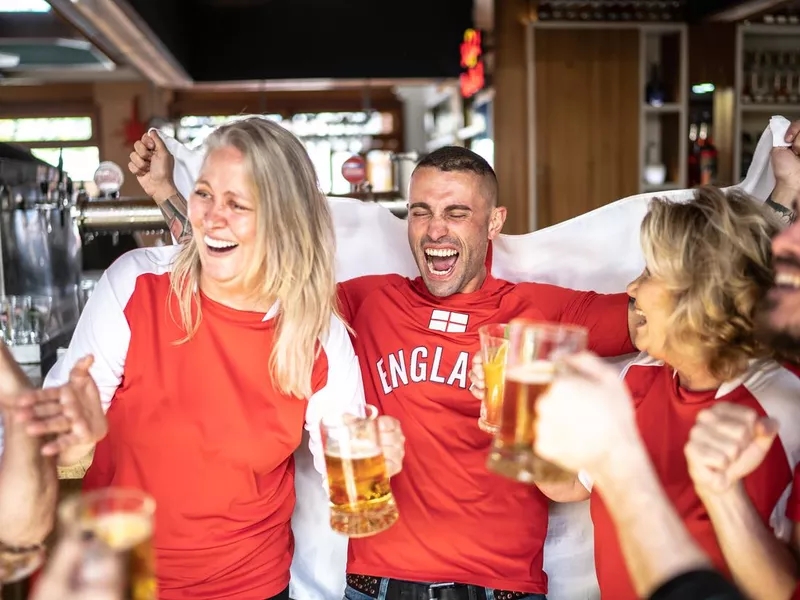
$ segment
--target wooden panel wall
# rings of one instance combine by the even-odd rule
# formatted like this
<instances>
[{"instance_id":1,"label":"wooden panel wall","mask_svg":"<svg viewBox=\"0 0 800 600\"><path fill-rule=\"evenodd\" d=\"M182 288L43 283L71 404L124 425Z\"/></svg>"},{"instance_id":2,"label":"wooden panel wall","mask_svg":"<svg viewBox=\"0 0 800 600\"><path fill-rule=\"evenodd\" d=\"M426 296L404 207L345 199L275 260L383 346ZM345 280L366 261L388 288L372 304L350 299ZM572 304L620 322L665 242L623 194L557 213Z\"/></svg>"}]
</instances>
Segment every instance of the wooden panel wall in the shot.
<instances>
[{"instance_id":1,"label":"wooden panel wall","mask_svg":"<svg viewBox=\"0 0 800 600\"><path fill-rule=\"evenodd\" d=\"M503 232L511 234L528 233L531 208L528 123L530 108L528 89L527 60L525 41L529 6L526 0L496 0L494 4L495 16L495 66L493 76L495 95L493 111L494 115L495 168L499 186L499 203L507 208L508 215Z\"/></svg>"},{"instance_id":2,"label":"wooden panel wall","mask_svg":"<svg viewBox=\"0 0 800 600\"><path fill-rule=\"evenodd\" d=\"M536 29L534 38L536 79L536 112L535 116L537 193L537 220L539 228L558 223L638 191L639 165L639 110L644 94L639 78L639 32L635 30L600 30Z\"/></svg>"}]
</instances>

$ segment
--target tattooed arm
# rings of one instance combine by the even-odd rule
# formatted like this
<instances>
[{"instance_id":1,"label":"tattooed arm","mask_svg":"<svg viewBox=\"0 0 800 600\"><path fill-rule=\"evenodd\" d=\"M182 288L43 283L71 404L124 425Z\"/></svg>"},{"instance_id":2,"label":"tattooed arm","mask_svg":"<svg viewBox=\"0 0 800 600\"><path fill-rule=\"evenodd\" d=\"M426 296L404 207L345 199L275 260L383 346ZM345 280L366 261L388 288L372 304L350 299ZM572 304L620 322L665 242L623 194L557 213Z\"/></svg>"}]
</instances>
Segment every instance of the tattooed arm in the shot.
<instances>
[{"instance_id":1,"label":"tattooed arm","mask_svg":"<svg viewBox=\"0 0 800 600\"><path fill-rule=\"evenodd\" d=\"M186 201L177 190L174 194L162 201L156 200L158 206L164 216L166 222L173 237L179 242L191 235L191 226L188 220L188 207Z\"/></svg>"},{"instance_id":2,"label":"tattooed arm","mask_svg":"<svg viewBox=\"0 0 800 600\"><path fill-rule=\"evenodd\" d=\"M181 241L191 233L191 229L188 219L188 209L187 202L176 189L173 180L174 159L159 136L148 132L134 146L134 150L130 155L129 169L137 178L145 193L154 199L164 216L166 222L172 235L177 241Z\"/></svg>"}]
</instances>

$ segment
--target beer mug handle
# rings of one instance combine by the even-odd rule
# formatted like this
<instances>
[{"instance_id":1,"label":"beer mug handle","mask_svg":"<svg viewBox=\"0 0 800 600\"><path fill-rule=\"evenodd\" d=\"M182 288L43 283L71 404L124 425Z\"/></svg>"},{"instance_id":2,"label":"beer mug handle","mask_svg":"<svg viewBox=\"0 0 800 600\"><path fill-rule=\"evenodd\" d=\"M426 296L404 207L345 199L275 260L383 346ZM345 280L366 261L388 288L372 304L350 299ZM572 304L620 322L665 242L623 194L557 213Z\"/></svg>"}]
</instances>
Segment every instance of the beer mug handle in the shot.
<instances>
[{"instance_id":1,"label":"beer mug handle","mask_svg":"<svg viewBox=\"0 0 800 600\"><path fill-rule=\"evenodd\" d=\"M396 418L386 415L378 416L377 422L378 426L379 440L386 466L387 476L391 477L400 472L405 452L405 439L399 422Z\"/></svg>"}]
</instances>

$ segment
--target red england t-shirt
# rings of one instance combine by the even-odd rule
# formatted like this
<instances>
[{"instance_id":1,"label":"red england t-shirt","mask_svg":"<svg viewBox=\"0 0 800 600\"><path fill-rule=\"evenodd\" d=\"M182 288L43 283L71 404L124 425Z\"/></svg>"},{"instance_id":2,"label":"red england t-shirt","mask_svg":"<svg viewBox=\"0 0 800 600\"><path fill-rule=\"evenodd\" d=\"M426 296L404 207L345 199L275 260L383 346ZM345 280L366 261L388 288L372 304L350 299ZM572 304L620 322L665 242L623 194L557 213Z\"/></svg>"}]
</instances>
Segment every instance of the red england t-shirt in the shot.
<instances>
[{"instance_id":1,"label":"red england t-shirt","mask_svg":"<svg viewBox=\"0 0 800 600\"><path fill-rule=\"evenodd\" d=\"M579 292L542 284L513 284L489 276L477 292L440 298L430 295L421 279L410 280L396 275L362 277L339 285L344 317L355 331L354 342L361 364L367 403L377 405L382 413L399 418L406 438L406 454L402 472L391 480L400 515L398 522L380 535L349 541L348 573L416 581L457 582L511 591L546 593L547 580L542 568L542 551L548 523L548 501L536 487L514 482L489 472L485 466L492 438L477 427L481 403L468 391L472 355L479 351L479 326L521 317L578 324L589 327L591 348L602 355L615 356L632 352L627 323L628 296Z\"/></svg>"}]
</instances>

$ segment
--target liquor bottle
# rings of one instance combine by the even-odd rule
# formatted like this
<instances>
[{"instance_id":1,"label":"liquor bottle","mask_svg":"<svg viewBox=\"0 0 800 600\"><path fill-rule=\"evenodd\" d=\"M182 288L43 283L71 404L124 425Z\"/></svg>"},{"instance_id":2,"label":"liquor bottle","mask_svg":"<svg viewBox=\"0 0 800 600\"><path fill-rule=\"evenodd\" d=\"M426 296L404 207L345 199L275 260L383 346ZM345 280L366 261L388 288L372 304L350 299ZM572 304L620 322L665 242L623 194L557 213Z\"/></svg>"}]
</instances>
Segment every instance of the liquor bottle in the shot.
<instances>
[{"instance_id":1,"label":"liquor bottle","mask_svg":"<svg viewBox=\"0 0 800 600\"><path fill-rule=\"evenodd\" d=\"M656 107L664 106L665 98L665 90L660 78L658 65L653 63L650 68L650 75L646 84L645 97L645 101L650 105Z\"/></svg>"},{"instance_id":2,"label":"liquor bottle","mask_svg":"<svg viewBox=\"0 0 800 600\"><path fill-rule=\"evenodd\" d=\"M700 173L699 158L701 146L699 142L698 127L697 123L691 123L689 135L690 140L688 160L688 186L692 188L700 184Z\"/></svg>"},{"instance_id":3,"label":"liquor bottle","mask_svg":"<svg viewBox=\"0 0 800 600\"><path fill-rule=\"evenodd\" d=\"M708 131L708 125L704 122L701 126L700 136L704 139L700 152L700 185L712 185L716 184L717 176L717 162L718 152Z\"/></svg>"}]
</instances>

